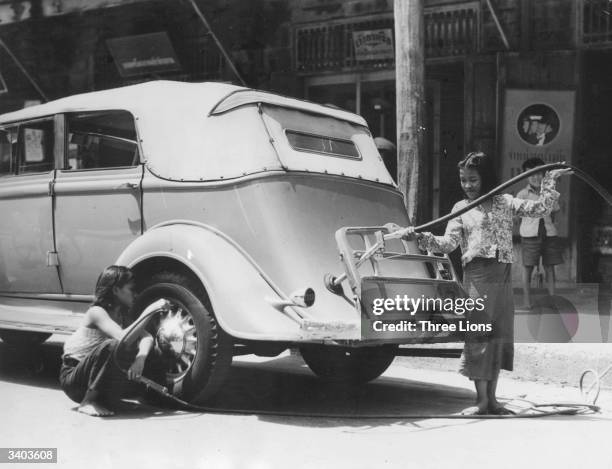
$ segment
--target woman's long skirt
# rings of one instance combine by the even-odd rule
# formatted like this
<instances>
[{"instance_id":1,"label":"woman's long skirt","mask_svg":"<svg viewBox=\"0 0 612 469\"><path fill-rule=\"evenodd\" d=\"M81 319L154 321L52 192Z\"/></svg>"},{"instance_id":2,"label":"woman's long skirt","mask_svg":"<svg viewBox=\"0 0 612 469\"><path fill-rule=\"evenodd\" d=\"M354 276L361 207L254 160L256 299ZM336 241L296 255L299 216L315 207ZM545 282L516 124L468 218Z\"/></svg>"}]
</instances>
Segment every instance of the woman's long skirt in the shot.
<instances>
[{"instance_id":1,"label":"woman's long skirt","mask_svg":"<svg viewBox=\"0 0 612 469\"><path fill-rule=\"evenodd\" d=\"M473 380L492 380L497 378L500 369L513 371L514 343L514 304L511 277L511 264L498 262L495 258L481 258L477 257L467 264L464 269L464 287L471 298L483 298L485 307L482 313L474 310L466 314L466 319L472 323L491 323L492 331L488 333L478 332L466 332L465 344L461 359L460 373Z\"/></svg>"}]
</instances>

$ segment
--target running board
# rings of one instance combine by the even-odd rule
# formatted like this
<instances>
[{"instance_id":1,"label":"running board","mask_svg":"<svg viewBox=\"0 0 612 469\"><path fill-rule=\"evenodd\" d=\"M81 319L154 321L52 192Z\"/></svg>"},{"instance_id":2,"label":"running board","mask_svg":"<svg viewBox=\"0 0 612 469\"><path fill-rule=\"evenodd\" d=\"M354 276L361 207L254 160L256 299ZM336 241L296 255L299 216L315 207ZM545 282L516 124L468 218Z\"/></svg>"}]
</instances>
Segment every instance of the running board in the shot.
<instances>
[{"instance_id":1,"label":"running board","mask_svg":"<svg viewBox=\"0 0 612 469\"><path fill-rule=\"evenodd\" d=\"M13 295L8 296L0 295L0 328L6 329L63 334L69 334L76 330L82 320L83 315L90 303L82 301L17 297Z\"/></svg>"},{"instance_id":2,"label":"running board","mask_svg":"<svg viewBox=\"0 0 612 469\"><path fill-rule=\"evenodd\" d=\"M54 334L70 335L75 331L68 327L54 326L50 326L42 324L16 323L12 322L8 322L0 320L0 329L33 332L38 332Z\"/></svg>"}]
</instances>

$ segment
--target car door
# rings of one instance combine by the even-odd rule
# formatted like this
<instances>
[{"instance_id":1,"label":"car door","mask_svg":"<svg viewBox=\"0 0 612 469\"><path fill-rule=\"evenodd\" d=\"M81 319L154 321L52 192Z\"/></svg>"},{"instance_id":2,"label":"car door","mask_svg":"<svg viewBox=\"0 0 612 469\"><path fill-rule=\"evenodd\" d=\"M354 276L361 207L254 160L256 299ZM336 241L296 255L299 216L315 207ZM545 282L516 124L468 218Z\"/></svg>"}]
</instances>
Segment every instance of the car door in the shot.
<instances>
[{"instance_id":1,"label":"car door","mask_svg":"<svg viewBox=\"0 0 612 469\"><path fill-rule=\"evenodd\" d=\"M61 149L61 143L56 137L56 131L53 117L4 126L0 131L0 291L14 293L61 293L61 288L54 256L54 246L52 208L53 202L50 192L55 170L55 156Z\"/></svg>"},{"instance_id":2,"label":"car door","mask_svg":"<svg viewBox=\"0 0 612 469\"><path fill-rule=\"evenodd\" d=\"M64 293L71 294L92 294L98 277L103 269L114 262L122 251L137 237L142 233L141 202L141 182L143 173L133 116L125 111L65 114L66 139L64 164L58 169L54 187L56 238L59 267Z\"/></svg>"}]
</instances>

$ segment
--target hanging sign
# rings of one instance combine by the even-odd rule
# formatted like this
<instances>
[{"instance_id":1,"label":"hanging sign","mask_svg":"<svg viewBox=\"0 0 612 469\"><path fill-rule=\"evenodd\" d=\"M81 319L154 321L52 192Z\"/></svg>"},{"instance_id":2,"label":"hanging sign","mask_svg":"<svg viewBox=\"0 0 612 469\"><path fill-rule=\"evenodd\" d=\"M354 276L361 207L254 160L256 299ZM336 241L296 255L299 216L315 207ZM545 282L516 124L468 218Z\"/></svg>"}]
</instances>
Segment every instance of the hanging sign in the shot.
<instances>
[{"instance_id":1,"label":"hanging sign","mask_svg":"<svg viewBox=\"0 0 612 469\"><path fill-rule=\"evenodd\" d=\"M180 64L170 41L165 31L155 33L109 39L107 44L118 68L119 72L123 77L127 77L180 70Z\"/></svg>"},{"instance_id":2,"label":"hanging sign","mask_svg":"<svg viewBox=\"0 0 612 469\"><path fill-rule=\"evenodd\" d=\"M394 59L393 34L392 29L382 29L378 30L353 31L353 41L355 53L355 59L359 61L389 59Z\"/></svg>"}]
</instances>

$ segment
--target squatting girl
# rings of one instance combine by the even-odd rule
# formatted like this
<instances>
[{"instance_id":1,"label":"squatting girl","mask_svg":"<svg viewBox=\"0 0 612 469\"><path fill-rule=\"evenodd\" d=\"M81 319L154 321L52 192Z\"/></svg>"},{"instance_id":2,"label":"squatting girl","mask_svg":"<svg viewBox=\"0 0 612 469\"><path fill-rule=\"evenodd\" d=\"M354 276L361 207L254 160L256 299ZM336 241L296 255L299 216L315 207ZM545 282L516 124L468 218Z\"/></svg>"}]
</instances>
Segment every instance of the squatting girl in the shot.
<instances>
[{"instance_id":1,"label":"squatting girl","mask_svg":"<svg viewBox=\"0 0 612 469\"><path fill-rule=\"evenodd\" d=\"M130 327L123 329L124 320L134 301L134 276L128 268L120 266L110 266L103 271L96 284L94 301L85 314L82 324L78 328L65 342L59 379L62 390L74 401L79 403L78 411L93 416L107 416L115 414L112 409L121 399L129 388L129 379L138 379L143 373L145 362L153 344L153 337L143 329L126 342L125 350L119 351L117 358L124 368L129 368L127 376L114 364L113 355L120 340L131 331ZM160 308L163 299L146 309L143 315L153 307Z\"/></svg>"}]
</instances>

